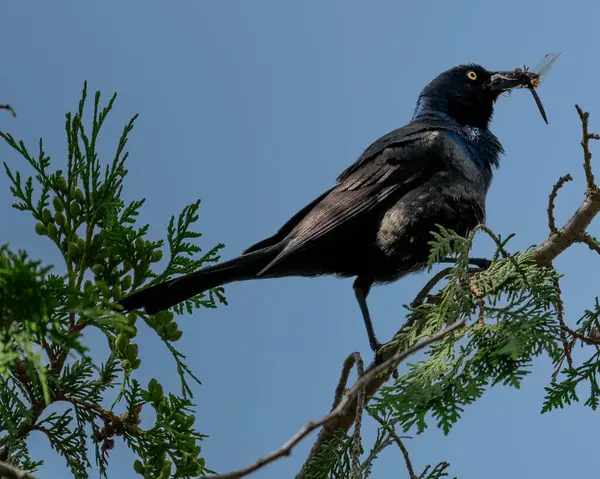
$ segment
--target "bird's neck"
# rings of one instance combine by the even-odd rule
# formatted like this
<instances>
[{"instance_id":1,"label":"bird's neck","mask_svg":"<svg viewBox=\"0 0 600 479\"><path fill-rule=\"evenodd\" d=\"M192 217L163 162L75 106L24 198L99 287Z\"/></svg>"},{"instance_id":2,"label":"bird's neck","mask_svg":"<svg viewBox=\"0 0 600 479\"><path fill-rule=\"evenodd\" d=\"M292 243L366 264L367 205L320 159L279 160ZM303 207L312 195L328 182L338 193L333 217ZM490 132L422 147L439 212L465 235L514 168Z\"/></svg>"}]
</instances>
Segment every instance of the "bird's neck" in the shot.
<instances>
[{"instance_id":1,"label":"bird's neck","mask_svg":"<svg viewBox=\"0 0 600 479\"><path fill-rule=\"evenodd\" d=\"M486 178L491 181L493 170L499 166L499 157L503 153L503 149L498 139L487 129L480 129L476 127L464 126L456 128L450 128L445 131L448 136L483 173Z\"/></svg>"},{"instance_id":2,"label":"bird's neck","mask_svg":"<svg viewBox=\"0 0 600 479\"><path fill-rule=\"evenodd\" d=\"M427 96L420 96L417 102L413 116L411 121L428 121L426 120L440 121L452 123L457 123L455 119L451 116L443 102L441 102L437 99Z\"/></svg>"},{"instance_id":3,"label":"bird's neck","mask_svg":"<svg viewBox=\"0 0 600 479\"><path fill-rule=\"evenodd\" d=\"M489 130L487 121L480 125L460 122L450 112L445 104L437 98L433 98L426 96L420 96L412 121L437 125L441 128L490 179L494 168L498 167L500 156L503 152L503 148L496 136Z\"/></svg>"},{"instance_id":4,"label":"bird's neck","mask_svg":"<svg viewBox=\"0 0 600 479\"><path fill-rule=\"evenodd\" d=\"M467 107L459 102L453 101L447 97L442 95L438 95L430 94L421 94L418 100L413 116L413 120L435 120L440 121L487 130L493 111L493 107L490 103L489 108L481 106L480 108Z\"/></svg>"}]
</instances>

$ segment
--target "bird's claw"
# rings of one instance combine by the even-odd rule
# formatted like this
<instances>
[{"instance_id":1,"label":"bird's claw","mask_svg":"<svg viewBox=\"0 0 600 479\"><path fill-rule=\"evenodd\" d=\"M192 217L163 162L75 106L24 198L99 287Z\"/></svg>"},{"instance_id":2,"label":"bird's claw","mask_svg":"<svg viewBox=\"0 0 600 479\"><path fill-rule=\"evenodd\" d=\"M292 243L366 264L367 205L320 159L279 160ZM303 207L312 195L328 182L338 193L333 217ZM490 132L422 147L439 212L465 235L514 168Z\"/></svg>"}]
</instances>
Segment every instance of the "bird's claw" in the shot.
<instances>
[{"instance_id":1,"label":"bird's claw","mask_svg":"<svg viewBox=\"0 0 600 479\"><path fill-rule=\"evenodd\" d=\"M375 354L375 364L379 364L383 362L383 358L382 353L383 344L378 341L375 341L371 343L371 348L372 350Z\"/></svg>"},{"instance_id":2,"label":"bird's claw","mask_svg":"<svg viewBox=\"0 0 600 479\"><path fill-rule=\"evenodd\" d=\"M489 268L492 262L491 260L484 258L469 258L469 263L480 268L485 269Z\"/></svg>"}]
</instances>

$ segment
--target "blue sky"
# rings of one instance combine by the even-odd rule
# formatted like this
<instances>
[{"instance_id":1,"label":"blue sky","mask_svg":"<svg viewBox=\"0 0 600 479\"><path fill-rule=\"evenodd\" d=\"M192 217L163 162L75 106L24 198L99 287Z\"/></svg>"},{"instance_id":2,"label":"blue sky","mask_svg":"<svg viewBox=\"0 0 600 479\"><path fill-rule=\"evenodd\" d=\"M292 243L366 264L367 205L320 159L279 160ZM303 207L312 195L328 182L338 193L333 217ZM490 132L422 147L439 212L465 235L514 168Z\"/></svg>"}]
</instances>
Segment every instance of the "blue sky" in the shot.
<instances>
[{"instance_id":1,"label":"blue sky","mask_svg":"<svg viewBox=\"0 0 600 479\"><path fill-rule=\"evenodd\" d=\"M600 65L588 51L597 41L598 2L496 2L311 0L302 2L201 0L172 2L98 2L4 2L0 32L0 103L11 103L19 114L16 120L1 114L0 127L34 146L41 135L57 167L65 164L64 112L75 109L84 80L107 97L115 91L120 95L104 132L101 151L110 157L122 127L135 112L141 114L128 144L131 156L125 198L148 198L140 219L151 224L151 237L163 237L169 217L197 198L202 198L199 226L204 249L223 241L225 259L275 231L292 214L332 185L338 173L355 160L371 141L409 121L420 89L438 73L458 63L478 62L489 69L509 69L537 62L546 52L564 52L540 91L551 123L545 126L529 93L516 92L499 100L492 129L507 150L488 196L488 225L499 234L518 233L511 246L521 250L547 237L546 206L551 187L560 176L570 171L576 179L560 193L557 209L559 223L566 220L582 200L584 187L579 123L574 103L592 112L591 127L600 130L600 95L596 86ZM179 344L204 385L195 388L198 430L210 436L203 447L209 466L220 471L241 467L281 445L304 424L327 413L342 362L355 349L370 360L371 353L349 279L272 279L227 286L228 306L182 318L184 337ZM552 368L541 358L520 391L497 387L467 409L447 438L433 427L407 443L416 468L447 459L456 477L592 477L599 415L579 405L541 417L540 408ZM563 286L569 323L573 324L583 309L592 305L600 279L591 251L578 246L559 259L555 266L568 277ZM369 303L379 339L389 339L403 321L402 304L408 303L428 278L424 273L372 291ZM33 234L33 222L23 214L3 206L1 240L54 264L60 261L51 244ZM153 375L174 391L178 389L171 357L148 331L141 331L143 368L138 377L144 384ZM310 448L312 436L286 457L253 476L268 479L294 477ZM39 477L54 477L66 471L63 460L48 449L42 437L33 437L32 451L47 460ZM391 447L377 461L373 477L404 477L402 457ZM113 455L109 477L135 477L129 452L118 446ZM24 168L20 158L0 144L0 159ZM11 202L6 178L0 175L0 205ZM482 240L476 251L488 255L493 246ZM366 441L374 435L371 423L365 429ZM598 222L591 232L600 235Z\"/></svg>"}]
</instances>

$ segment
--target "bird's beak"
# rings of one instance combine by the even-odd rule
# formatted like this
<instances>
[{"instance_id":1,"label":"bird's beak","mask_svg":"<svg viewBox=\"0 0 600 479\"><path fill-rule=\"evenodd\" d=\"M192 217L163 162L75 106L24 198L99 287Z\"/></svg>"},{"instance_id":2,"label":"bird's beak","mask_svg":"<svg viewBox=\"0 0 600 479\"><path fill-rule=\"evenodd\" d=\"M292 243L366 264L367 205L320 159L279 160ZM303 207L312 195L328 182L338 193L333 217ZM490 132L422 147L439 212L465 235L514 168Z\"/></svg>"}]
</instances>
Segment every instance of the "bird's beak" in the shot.
<instances>
[{"instance_id":1,"label":"bird's beak","mask_svg":"<svg viewBox=\"0 0 600 479\"><path fill-rule=\"evenodd\" d=\"M542 117L548 125L548 120L542 103L536 91L536 89L540 82L540 74L520 69L516 69L509 72L493 72L490 79L489 86L490 90L496 92L500 92L508 91L519 88L525 88L531 91Z\"/></svg>"},{"instance_id":2,"label":"bird's beak","mask_svg":"<svg viewBox=\"0 0 600 479\"><path fill-rule=\"evenodd\" d=\"M516 70L503 72L493 72L490 81L489 86L492 91L506 91L518 88L528 88L531 82L537 75L531 72L524 73L521 69Z\"/></svg>"}]
</instances>

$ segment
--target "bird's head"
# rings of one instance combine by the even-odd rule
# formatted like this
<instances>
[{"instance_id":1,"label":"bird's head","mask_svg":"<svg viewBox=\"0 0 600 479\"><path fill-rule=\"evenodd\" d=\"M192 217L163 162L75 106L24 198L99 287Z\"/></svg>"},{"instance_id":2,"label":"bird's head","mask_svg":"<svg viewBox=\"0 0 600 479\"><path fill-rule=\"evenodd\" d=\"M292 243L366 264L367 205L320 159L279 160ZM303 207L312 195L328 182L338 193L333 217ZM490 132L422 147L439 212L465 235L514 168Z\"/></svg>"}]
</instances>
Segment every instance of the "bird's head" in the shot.
<instances>
[{"instance_id":1,"label":"bird's head","mask_svg":"<svg viewBox=\"0 0 600 479\"><path fill-rule=\"evenodd\" d=\"M496 100L502 92L524 86L523 77L516 72L491 72L478 65L472 64L457 66L442 73L429 83L421 92L415 111L414 118L425 117L435 117L446 120L453 120L461 124L482 128L487 128L493 114L493 107Z\"/></svg>"}]
</instances>

